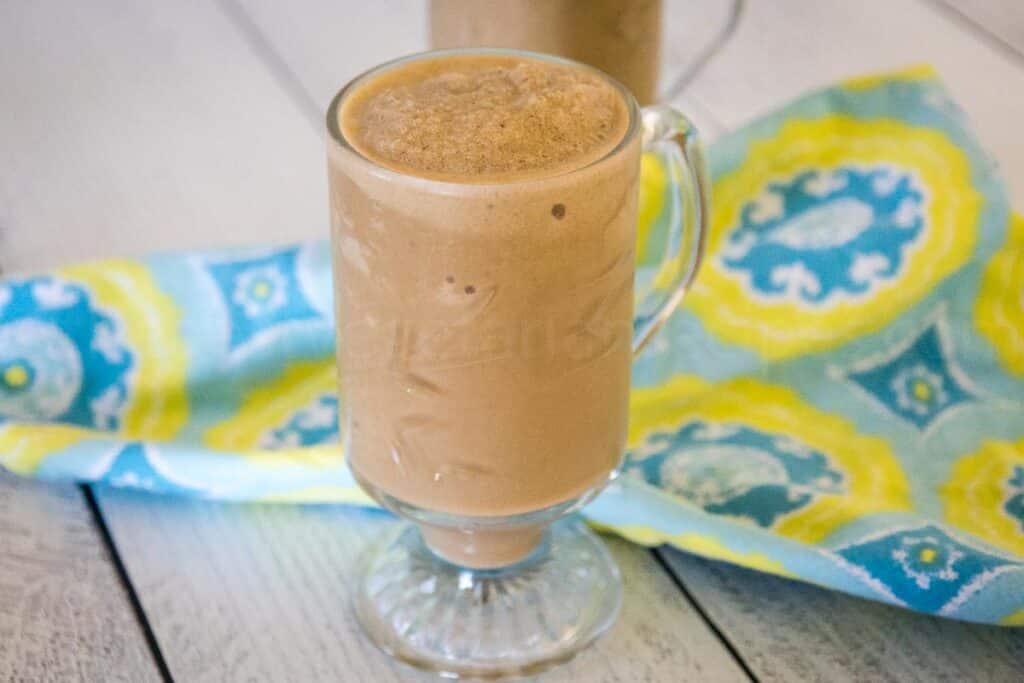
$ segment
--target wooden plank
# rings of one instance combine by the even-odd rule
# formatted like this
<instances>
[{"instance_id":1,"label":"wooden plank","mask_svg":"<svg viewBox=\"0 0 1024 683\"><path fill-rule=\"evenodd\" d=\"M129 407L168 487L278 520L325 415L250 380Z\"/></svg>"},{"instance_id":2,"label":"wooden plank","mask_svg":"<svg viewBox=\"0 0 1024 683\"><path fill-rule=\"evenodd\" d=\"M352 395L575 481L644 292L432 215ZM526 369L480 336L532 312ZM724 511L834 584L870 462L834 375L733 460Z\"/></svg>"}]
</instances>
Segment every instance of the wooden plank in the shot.
<instances>
[{"instance_id":1,"label":"wooden plank","mask_svg":"<svg viewBox=\"0 0 1024 683\"><path fill-rule=\"evenodd\" d=\"M0 35L3 39L0 79L4 93L0 116L0 229L4 236L0 261L8 270L46 267L70 260L226 243L255 243L327 236L326 186L322 140L218 7L194 2L137 3L126 0L98 0L90 3L0 2Z\"/></svg>"},{"instance_id":2,"label":"wooden plank","mask_svg":"<svg viewBox=\"0 0 1024 683\"><path fill-rule=\"evenodd\" d=\"M100 504L175 679L193 681L248 680L258 681L311 680L392 681L438 680L391 662L362 636L349 607L357 559L364 548L396 522L384 513L336 506L232 505L158 498L139 493L101 491ZM569 665L538 678L546 683L561 681L746 681L745 676L648 551L611 537L608 543L625 577L626 590L622 615L611 633Z\"/></svg>"},{"instance_id":3,"label":"wooden plank","mask_svg":"<svg viewBox=\"0 0 1024 683\"><path fill-rule=\"evenodd\" d=\"M972 624L926 616L817 587L686 554L670 549L657 551L689 589L712 622L724 633L759 681L892 681L896 682L975 681L990 683L1024 680L1024 630Z\"/></svg>"},{"instance_id":4,"label":"wooden plank","mask_svg":"<svg viewBox=\"0 0 1024 683\"><path fill-rule=\"evenodd\" d=\"M729 128L736 128L752 118L777 107L801 93L855 75L926 62L935 66L971 119L979 138L1001 165L1016 204L1024 207L1024 146L1020 142L1020 127L1024 117L1024 68L1003 51L981 41L969 31L922 0L893 2L885 0L800 2L785 0L778 2L749 2L736 35L719 55L710 62L688 92Z\"/></svg>"},{"instance_id":5,"label":"wooden plank","mask_svg":"<svg viewBox=\"0 0 1024 683\"><path fill-rule=\"evenodd\" d=\"M982 39L995 39L1012 55L1024 61L1024 4L1017 0L943 0L931 0L935 5L970 24L983 33Z\"/></svg>"},{"instance_id":6,"label":"wooden plank","mask_svg":"<svg viewBox=\"0 0 1024 683\"><path fill-rule=\"evenodd\" d=\"M72 485L51 485L19 479L0 470L0 681L125 681L130 683L160 680L159 674L129 601L80 489Z\"/></svg>"}]
</instances>

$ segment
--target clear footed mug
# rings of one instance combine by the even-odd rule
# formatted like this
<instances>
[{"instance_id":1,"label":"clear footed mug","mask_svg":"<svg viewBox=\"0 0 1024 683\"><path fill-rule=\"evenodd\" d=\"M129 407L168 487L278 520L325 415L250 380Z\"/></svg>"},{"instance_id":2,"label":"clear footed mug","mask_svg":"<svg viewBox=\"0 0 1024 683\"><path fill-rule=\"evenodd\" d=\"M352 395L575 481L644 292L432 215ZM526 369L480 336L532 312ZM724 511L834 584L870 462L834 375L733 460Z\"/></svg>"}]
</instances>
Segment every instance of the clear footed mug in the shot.
<instances>
[{"instance_id":1,"label":"clear footed mug","mask_svg":"<svg viewBox=\"0 0 1024 683\"><path fill-rule=\"evenodd\" d=\"M508 50L467 49L424 53L382 65L355 79L335 97L326 115L343 449L357 481L377 502L409 521L365 556L354 602L357 616L373 643L404 662L451 676L489 677L534 673L572 657L612 625L621 602L621 579L602 542L573 515L616 476L626 445L631 361L677 306L695 276L701 260L708 213L708 183L697 132L682 114L664 105L640 109L630 93L599 71L554 57ZM485 182L454 182L398 172L362 155L346 136L339 117L348 98L382 74L420 60L468 55L506 55L570 66L600 75L621 97L629 118L623 139L601 159L564 172ZM638 238L642 162L657 182L645 182L643 235Z\"/></svg>"}]
</instances>

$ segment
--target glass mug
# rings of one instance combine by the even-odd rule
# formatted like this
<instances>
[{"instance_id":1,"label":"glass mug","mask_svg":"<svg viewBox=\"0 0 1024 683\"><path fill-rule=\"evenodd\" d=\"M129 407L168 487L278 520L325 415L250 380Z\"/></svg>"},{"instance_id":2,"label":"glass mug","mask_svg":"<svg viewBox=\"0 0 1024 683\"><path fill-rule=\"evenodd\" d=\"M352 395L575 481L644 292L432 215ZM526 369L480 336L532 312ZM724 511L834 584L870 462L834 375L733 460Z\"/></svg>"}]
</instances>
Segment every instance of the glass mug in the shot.
<instances>
[{"instance_id":1,"label":"glass mug","mask_svg":"<svg viewBox=\"0 0 1024 683\"><path fill-rule=\"evenodd\" d=\"M406 663L456 677L534 673L570 658L613 624L621 601L621 578L601 541L571 514L593 499L616 474L626 447L631 360L675 309L699 270L708 216L708 182L696 130L682 114L666 106L640 109L628 90L595 69L556 57L512 50L464 49L423 53L384 64L356 78L337 94L327 112L329 179L341 397L340 426L345 455L357 481L380 504L409 521L365 556L355 597L356 615L377 646ZM453 182L397 172L363 156L345 137L339 117L349 96L380 75L416 60L498 54L569 65L599 75L621 95L630 119L623 140L602 158L567 172L491 182ZM663 253L639 292L634 289L639 183L642 152L659 156L668 177Z\"/></svg>"}]
</instances>

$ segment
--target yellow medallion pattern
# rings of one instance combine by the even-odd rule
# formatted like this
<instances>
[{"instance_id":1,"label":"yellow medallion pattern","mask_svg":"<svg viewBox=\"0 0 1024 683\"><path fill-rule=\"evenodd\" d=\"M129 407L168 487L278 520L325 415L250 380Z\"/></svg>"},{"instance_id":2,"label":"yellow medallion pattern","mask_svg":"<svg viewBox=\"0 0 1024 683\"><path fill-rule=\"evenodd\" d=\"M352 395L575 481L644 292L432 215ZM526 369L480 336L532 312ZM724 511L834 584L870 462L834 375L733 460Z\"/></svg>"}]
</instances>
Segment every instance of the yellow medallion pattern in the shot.
<instances>
[{"instance_id":1,"label":"yellow medallion pattern","mask_svg":"<svg viewBox=\"0 0 1024 683\"><path fill-rule=\"evenodd\" d=\"M102 308L117 312L124 330L127 346L137 354L136 365L133 369L133 386L121 429L121 435L128 438L165 440L173 438L188 420L188 406L185 390L185 380L188 360L184 342L178 329L181 315L171 299L158 288L148 269L135 262L118 260L67 268L59 273L70 280L86 285L96 303Z\"/></svg>"},{"instance_id":2,"label":"yellow medallion pattern","mask_svg":"<svg viewBox=\"0 0 1024 683\"><path fill-rule=\"evenodd\" d=\"M737 518L803 541L817 542L848 521L874 512L910 510L908 483L901 468L885 440L857 433L845 419L816 410L789 389L742 377L717 385L684 375L657 387L633 391L629 451L624 469L627 474L641 478L712 513Z\"/></svg>"},{"instance_id":3,"label":"yellow medallion pattern","mask_svg":"<svg viewBox=\"0 0 1024 683\"><path fill-rule=\"evenodd\" d=\"M767 359L780 359L830 348L884 327L967 261L975 246L981 198L971 185L971 166L965 154L942 133L893 120L861 120L835 113L815 120L794 119L784 123L775 137L750 142L747 161L715 182L708 258L687 304L713 333L727 341L754 349Z\"/></svg>"},{"instance_id":4,"label":"yellow medallion pattern","mask_svg":"<svg viewBox=\"0 0 1024 683\"><path fill-rule=\"evenodd\" d=\"M994 255L985 268L980 292L975 311L975 322L982 335L996 348L998 356L1008 369L1016 375L1024 375L1024 217L1014 214L1009 223L1007 240L1003 247Z\"/></svg>"},{"instance_id":5,"label":"yellow medallion pattern","mask_svg":"<svg viewBox=\"0 0 1024 683\"><path fill-rule=\"evenodd\" d=\"M185 389L187 358L179 327L180 313L170 298L159 290L149 270L137 262L115 260L65 269L55 274L0 282L0 447L4 464L19 472L33 473L47 455L62 452L84 441L138 439L167 440L176 436L189 418Z\"/></svg>"},{"instance_id":6,"label":"yellow medallion pattern","mask_svg":"<svg viewBox=\"0 0 1024 683\"><path fill-rule=\"evenodd\" d=\"M946 519L952 524L977 536L996 546L1024 556L1024 440L1015 443L1000 441L985 441L977 452L962 458L954 464L949 481L940 491L944 502Z\"/></svg>"},{"instance_id":7,"label":"yellow medallion pattern","mask_svg":"<svg viewBox=\"0 0 1024 683\"><path fill-rule=\"evenodd\" d=\"M209 448L243 454L254 460L268 464L298 462L320 466L336 466L342 462L341 447L336 443L338 411L336 368L332 360L293 363L276 379L250 391L235 415L209 429L204 438L204 444Z\"/></svg>"}]
</instances>

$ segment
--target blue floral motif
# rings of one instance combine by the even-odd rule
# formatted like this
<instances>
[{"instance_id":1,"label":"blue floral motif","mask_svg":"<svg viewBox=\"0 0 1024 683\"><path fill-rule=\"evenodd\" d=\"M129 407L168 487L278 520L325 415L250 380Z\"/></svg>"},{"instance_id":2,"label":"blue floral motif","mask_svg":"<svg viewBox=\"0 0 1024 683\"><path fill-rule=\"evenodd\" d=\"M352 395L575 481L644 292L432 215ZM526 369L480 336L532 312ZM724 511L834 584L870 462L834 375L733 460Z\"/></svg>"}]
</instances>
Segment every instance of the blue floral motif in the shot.
<instances>
[{"instance_id":1,"label":"blue floral motif","mask_svg":"<svg viewBox=\"0 0 1024 683\"><path fill-rule=\"evenodd\" d=\"M116 320L93 304L86 289L51 277L6 281L0 286L0 424L6 419L30 421L58 421L91 428L116 430L120 427L123 410L127 399L135 357L124 340Z\"/></svg>"},{"instance_id":2,"label":"blue floral motif","mask_svg":"<svg viewBox=\"0 0 1024 683\"><path fill-rule=\"evenodd\" d=\"M1011 490L1011 494L1004 505L1004 509L1011 517L1015 518L1020 526L1021 533L1024 534L1024 466L1016 466L1013 471L1013 475L1007 483Z\"/></svg>"},{"instance_id":3,"label":"blue floral motif","mask_svg":"<svg viewBox=\"0 0 1024 683\"><path fill-rule=\"evenodd\" d=\"M943 342L942 331L938 323L933 323L901 350L887 358L877 361L871 360L846 374L847 378L863 389L889 411L921 430L925 430L944 413L959 405L977 399L971 390L960 380Z\"/></svg>"},{"instance_id":4,"label":"blue floral motif","mask_svg":"<svg viewBox=\"0 0 1024 683\"><path fill-rule=\"evenodd\" d=\"M864 169L848 167L829 172L812 170L801 173L788 182L770 182L758 198L742 207L740 224L730 235L721 255L723 266L744 276L754 291L762 297L790 299L805 305L822 305L839 296L866 296L878 283L897 277L908 250L924 230L924 196L913 176L889 166Z\"/></svg>"},{"instance_id":5,"label":"blue floral motif","mask_svg":"<svg viewBox=\"0 0 1024 683\"><path fill-rule=\"evenodd\" d=\"M216 284L228 313L230 329L228 342L231 352L244 346L266 332L286 324L321 320L321 315L309 301L302 289L296 274L299 247L293 247L258 258L221 262L207 262L206 267Z\"/></svg>"},{"instance_id":6,"label":"blue floral motif","mask_svg":"<svg viewBox=\"0 0 1024 683\"><path fill-rule=\"evenodd\" d=\"M177 483L164 472L158 471L146 446L140 443L128 443L114 457L102 478L107 484L116 487L142 489L150 492L186 495L203 495L203 490Z\"/></svg>"},{"instance_id":7,"label":"blue floral motif","mask_svg":"<svg viewBox=\"0 0 1024 683\"><path fill-rule=\"evenodd\" d=\"M285 424L270 431L262 440L260 446L264 448L273 449L289 448L324 444L336 441L338 437L338 398L334 393L322 395L311 404L295 413Z\"/></svg>"},{"instance_id":8,"label":"blue floral motif","mask_svg":"<svg viewBox=\"0 0 1024 683\"><path fill-rule=\"evenodd\" d=\"M274 265L269 265L250 268L240 273L235 281L235 287L232 297L232 301L239 306L247 317L251 319L271 314L285 305L286 301L286 282L285 277L280 268Z\"/></svg>"},{"instance_id":9,"label":"blue floral motif","mask_svg":"<svg viewBox=\"0 0 1024 683\"><path fill-rule=\"evenodd\" d=\"M1001 572L1011 569L1024 569L1024 565L989 553L961 542L935 525L926 525L916 529L895 531L871 536L838 549L836 553L853 567L856 572L878 582L898 600L915 609L928 612L941 612L954 610L958 603L957 598L962 592L966 595L978 589Z\"/></svg>"},{"instance_id":10,"label":"blue floral motif","mask_svg":"<svg viewBox=\"0 0 1024 683\"><path fill-rule=\"evenodd\" d=\"M841 493L844 485L843 475L831 466L826 454L805 446L786 435L766 433L742 425L716 424L695 421L684 424L675 432L656 432L650 435L640 447L628 452L624 470L660 488L694 503L710 513L746 518L761 526L770 527L782 516L807 506L817 495Z\"/></svg>"},{"instance_id":11,"label":"blue floral motif","mask_svg":"<svg viewBox=\"0 0 1024 683\"><path fill-rule=\"evenodd\" d=\"M930 535L922 536L906 536L901 539L899 548L891 551L890 556L898 562L905 575L913 579L921 589L929 589L933 580L944 581L955 581L959 576L954 565L964 557L964 552L949 544L944 543L936 536Z\"/></svg>"}]
</instances>

